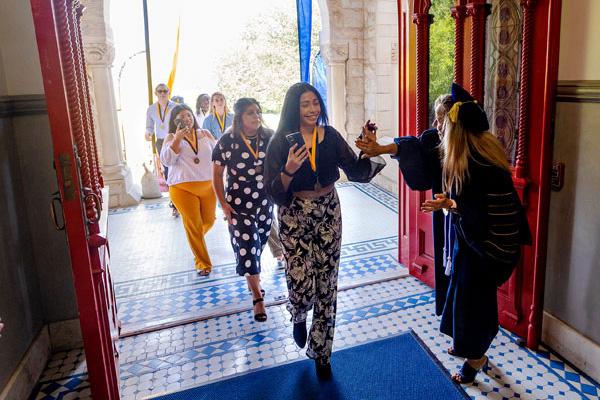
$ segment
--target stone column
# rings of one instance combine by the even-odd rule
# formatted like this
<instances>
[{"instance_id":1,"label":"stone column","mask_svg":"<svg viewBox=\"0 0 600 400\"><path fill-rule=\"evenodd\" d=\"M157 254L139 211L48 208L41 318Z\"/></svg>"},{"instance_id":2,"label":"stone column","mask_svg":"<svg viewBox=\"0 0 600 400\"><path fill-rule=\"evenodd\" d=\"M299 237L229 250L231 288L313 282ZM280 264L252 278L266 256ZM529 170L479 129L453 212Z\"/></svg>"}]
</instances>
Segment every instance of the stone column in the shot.
<instances>
[{"instance_id":1,"label":"stone column","mask_svg":"<svg viewBox=\"0 0 600 400\"><path fill-rule=\"evenodd\" d=\"M342 134L346 135L346 63L348 59L348 44L337 45L329 44L322 44L322 52L327 68L328 90L328 108L330 124L340 130Z\"/></svg>"},{"instance_id":2,"label":"stone column","mask_svg":"<svg viewBox=\"0 0 600 400\"><path fill-rule=\"evenodd\" d=\"M91 93L97 140L101 154L101 169L105 185L109 186L110 199L109 206L114 207L130 206L140 202L140 194L138 189L133 183L131 172L124 160L117 116L113 81L111 71L114 58L114 47L112 43L112 33L105 12L108 8L108 0L87 0L82 2L86 7L82 18L81 25L86 63L90 80Z\"/></svg>"}]
</instances>

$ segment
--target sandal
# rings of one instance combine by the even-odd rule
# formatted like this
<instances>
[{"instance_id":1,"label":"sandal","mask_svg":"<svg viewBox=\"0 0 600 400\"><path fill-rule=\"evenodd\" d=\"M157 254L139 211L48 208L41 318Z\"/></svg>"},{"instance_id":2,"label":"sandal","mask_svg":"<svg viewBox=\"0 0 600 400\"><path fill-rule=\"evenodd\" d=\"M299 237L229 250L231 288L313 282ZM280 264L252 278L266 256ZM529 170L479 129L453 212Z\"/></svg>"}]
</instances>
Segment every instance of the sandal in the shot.
<instances>
[{"instance_id":1,"label":"sandal","mask_svg":"<svg viewBox=\"0 0 600 400\"><path fill-rule=\"evenodd\" d=\"M469 384L473 383L478 372L481 370L485 373L490 369L488 361L490 360L485 355L485 360L479 369L473 368L466 360L463 364L459 372L453 375L452 378L453 381L460 384Z\"/></svg>"},{"instance_id":2,"label":"sandal","mask_svg":"<svg viewBox=\"0 0 600 400\"><path fill-rule=\"evenodd\" d=\"M457 356L456 352L455 352L453 347L451 347L447 349L447 353L452 356L456 357L460 357L458 356Z\"/></svg>"},{"instance_id":3,"label":"sandal","mask_svg":"<svg viewBox=\"0 0 600 400\"><path fill-rule=\"evenodd\" d=\"M265 313L255 313L254 316L254 320L258 322L263 322L267 321L267 314ZM264 298L261 297L253 300L253 306L260 302L264 302Z\"/></svg>"},{"instance_id":4,"label":"sandal","mask_svg":"<svg viewBox=\"0 0 600 400\"><path fill-rule=\"evenodd\" d=\"M204 277L208 277L211 272L211 270L205 269L199 269L198 271L197 269L197 274L200 276Z\"/></svg>"}]
</instances>

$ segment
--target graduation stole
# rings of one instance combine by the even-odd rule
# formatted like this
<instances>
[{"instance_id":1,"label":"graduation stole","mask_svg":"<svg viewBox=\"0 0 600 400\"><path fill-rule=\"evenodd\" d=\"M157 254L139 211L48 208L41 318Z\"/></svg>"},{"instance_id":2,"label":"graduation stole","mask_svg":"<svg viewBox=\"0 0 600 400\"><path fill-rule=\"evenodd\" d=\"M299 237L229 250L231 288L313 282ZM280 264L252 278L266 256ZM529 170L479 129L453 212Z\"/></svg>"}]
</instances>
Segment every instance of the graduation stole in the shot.
<instances>
[{"instance_id":1,"label":"graduation stole","mask_svg":"<svg viewBox=\"0 0 600 400\"><path fill-rule=\"evenodd\" d=\"M310 157L309 159L310 161L311 168L315 173L317 169L316 161L316 158L318 142L317 138L318 136L317 126L315 126L313 130L312 146L311 148Z\"/></svg>"},{"instance_id":2,"label":"graduation stole","mask_svg":"<svg viewBox=\"0 0 600 400\"><path fill-rule=\"evenodd\" d=\"M221 133L224 133L225 128L225 124L227 115L227 110L225 110L222 121L221 119L218 113L218 112L215 111L215 115L218 121L221 131Z\"/></svg>"}]
</instances>

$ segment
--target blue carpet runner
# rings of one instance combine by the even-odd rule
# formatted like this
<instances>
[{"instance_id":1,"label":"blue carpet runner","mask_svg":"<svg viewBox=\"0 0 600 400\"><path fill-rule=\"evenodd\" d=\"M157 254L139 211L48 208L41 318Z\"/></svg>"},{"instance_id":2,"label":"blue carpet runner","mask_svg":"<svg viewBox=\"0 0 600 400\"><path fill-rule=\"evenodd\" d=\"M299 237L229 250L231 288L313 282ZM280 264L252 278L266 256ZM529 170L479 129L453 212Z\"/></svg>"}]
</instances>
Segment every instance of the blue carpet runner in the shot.
<instances>
[{"instance_id":1,"label":"blue carpet runner","mask_svg":"<svg viewBox=\"0 0 600 400\"><path fill-rule=\"evenodd\" d=\"M453 383L445 369L414 332L410 331L393 337L349 348L334 352L332 359L333 378L329 381L321 382L316 378L314 371L314 362L308 359L257 371L243 374L194 388L152 398L160 400L190 400L194 399L237 400L259 400L356 399L364 400L369 399L438 400L469 399L461 387Z\"/></svg>"}]
</instances>

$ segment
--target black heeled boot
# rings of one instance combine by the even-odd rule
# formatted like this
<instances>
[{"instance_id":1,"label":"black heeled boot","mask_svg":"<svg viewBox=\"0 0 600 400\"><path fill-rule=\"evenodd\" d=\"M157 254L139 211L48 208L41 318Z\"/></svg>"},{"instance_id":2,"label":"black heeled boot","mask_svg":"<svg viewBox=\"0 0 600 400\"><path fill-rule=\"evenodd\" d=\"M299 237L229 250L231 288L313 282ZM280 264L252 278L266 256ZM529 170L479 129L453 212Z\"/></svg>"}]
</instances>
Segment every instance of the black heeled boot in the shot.
<instances>
[{"instance_id":1,"label":"black heeled boot","mask_svg":"<svg viewBox=\"0 0 600 400\"><path fill-rule=\"evenodd\" d=\"M298 347L303 348L305 347L307 339L307 336L306 321L304 321L300 322L294 323L293 330L293 337Z\"/></svg>"},{"instance_id":2,"label":"black heeled boot","mask_svg":"<svg viewBox=\"0 0 600 400\"><path fill-rule=\"evenodd\" d=\"M326 380L331 378L332 374L331 364L328 362L322 362L318 360L315 360L315 364L316 374L319 380Z\"/></svg>"}]
</instances>

